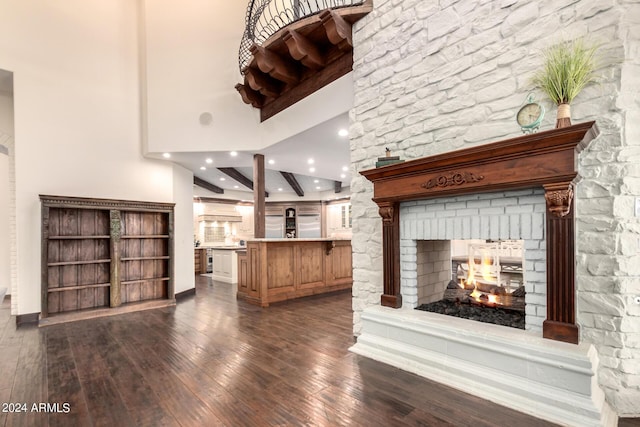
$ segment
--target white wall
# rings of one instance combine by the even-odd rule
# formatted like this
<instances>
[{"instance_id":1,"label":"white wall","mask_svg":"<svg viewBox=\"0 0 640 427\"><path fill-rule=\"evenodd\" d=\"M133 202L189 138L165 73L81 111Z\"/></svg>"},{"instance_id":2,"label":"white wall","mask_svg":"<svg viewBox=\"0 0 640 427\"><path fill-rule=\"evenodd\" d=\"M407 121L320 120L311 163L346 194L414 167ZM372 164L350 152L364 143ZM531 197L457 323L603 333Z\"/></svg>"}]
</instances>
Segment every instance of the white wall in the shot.
<instances>
[{"instance_id":1,"label":"white wall","mask_svg":"<svg viewBox=\"0 0 640 427\"><path fill-rule=\"evenodd\" d=\"M222 151L230 149L256 151L288 138L348 111L353 103L353 84L351 74L347 75L261 124L258 110L244 103L234 87L243 80L238 67L238 50L243 31L247 2L216 0L212 1L196 0L144 0L147 86L148 98L148 153L158 153L169 151ZM209 125L200 124L199 118L202 113L211 113L214 121Z\"/></svg>"},{"instance_id":2,"label":"white wall","mask_svg":"<svg viewBox=\"0 0 640 427\"><path fill-rule=\"evenodd\" d=\"M0 2L0 67L14 72L16 168L17 258L18 301L16 314L40 312L40 211L39 194L48 194L168 202L174 201L174 184L187 177L175 177L171 163L146 160L141 156L137 8L136 2L129 0L67 0L62 2L27 0ZM175 270L183 275L188 269L181 258ZM181 242L184 227L176 227L176 241ZM193 279L185 276L176 278L176 284ZM192 234L190 219L187 237Z\"/></svg>"},{"instance_id":3,"label":"white wall","mask_svg":"<svg viewBox=\"0 0 640 427\"><path fill-rule=\"evenodd\" d=\"M0 153L0 288L6 288L8 293L10 293L10 264L9 260L10 254L9 223L9 159L8 155Z\"/></svg>"},{"instance_id":4,"label":"white wall","mask_svg":"<svg viewBox=\"0 0 640 427\"><path fill-rule=\"evenodd\" d=\"M0 153L0 288L7 288L7 293L11 294L10 253L9 215L10 203L9 166L9 158L8 154ZM0 91L0 144L8 148L9 139L13 137L13 97L11 93Z\"/></svg>"},{"instance_id":5,"label":"white wall","mask_svg":"<svg viewBox=\"0 0 640 427\"><path fill-rule=\"evenodd\" d=\"M195 275L193 253L192 223L193 217L193 176L192 172L178 165L173 165L173 201L176 203L174 213L174 230L175 240L174 247L175 265L175 292L178 293L195 287Z\"/></svg>"}]
</instances>

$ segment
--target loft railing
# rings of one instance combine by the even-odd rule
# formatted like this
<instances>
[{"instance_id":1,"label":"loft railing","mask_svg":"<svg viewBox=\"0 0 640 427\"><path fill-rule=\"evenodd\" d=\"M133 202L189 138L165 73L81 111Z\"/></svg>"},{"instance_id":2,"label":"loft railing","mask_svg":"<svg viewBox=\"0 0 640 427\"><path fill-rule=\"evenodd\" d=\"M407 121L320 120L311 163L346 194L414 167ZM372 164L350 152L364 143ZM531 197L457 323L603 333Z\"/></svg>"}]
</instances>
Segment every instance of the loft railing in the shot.
<instances>
[{"instance_id":1,"label":"loft railing","mask_svg":"<svg viewBox=\"0 0 640 427\"><path fill-rule=\"evenodd\" d=\"M296 21L317 14L323 10L362 5L365 0L251 0L248 6L246 17L245 28L239 51L239 64L240 72L244 74L243 70L247 67L251 60L252 55L249 49L253 44L260 45L278 31Z\"/></svg>"}]
</instances>

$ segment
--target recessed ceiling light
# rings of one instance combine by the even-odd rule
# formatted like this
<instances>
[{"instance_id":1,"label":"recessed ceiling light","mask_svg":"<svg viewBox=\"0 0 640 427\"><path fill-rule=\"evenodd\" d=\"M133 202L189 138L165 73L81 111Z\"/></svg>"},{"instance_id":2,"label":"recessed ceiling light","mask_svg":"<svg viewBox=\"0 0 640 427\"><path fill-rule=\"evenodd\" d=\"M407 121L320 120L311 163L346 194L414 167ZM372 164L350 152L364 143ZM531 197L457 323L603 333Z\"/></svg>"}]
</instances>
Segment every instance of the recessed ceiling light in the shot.
<instances>
[{"instance_id":1,"label":"recessed ceiling light","mask_svg":"<svg viewBox=\"0 0 640 427\"><path fill-rule=\"evenodd\" d=\"M316 189L319 190L322 188L320 186L316 186Z\"/></svg>"},{"instance_id":2,"label":"recessed ceiling light","mask_svg":"<svg viewBox=\"0 0 640 427\"><path fill-rule=\"evenodd\" d=\"M171 155L170 153L163 153L162 157L163 155L163 157L168 159L169 157L170 159Z\"/></svg>"},{"instance_id":3,"label":"recessed ceiling light","mask_svg":"<svg viewBox=\"0 0 640 427\"><path fill-rule=\"evenodd\" d=\"M320 180L316 179L312 182L317 183L319 183L319 181Z\"/></svg>"},{"instance_id":4,"label":"recessed ceiling light","mask_svg":"<svg viewBox=\"0 0 640 427\"><path fill-rule=\"evenodd\" d=\"M240 187L238 185L233 185L235 186L232 188L237 189Z\"/></svg>"},{"instance_id":5,"label":"recessed ceiling light","mask_svg":"<svg viewBox=\"0 0 640 427\"><path fill-rule=\"evenodd\" d=\"M272 165L276 162L272 159L271 159L267 162Z\"/></svg>"},{"instance_id":6,"label":"recessed ceiling light","mask_svg":"<svg viewBox=\"0 0 640 427\"><path fill-rule=\"evenodd\" d=\"M345 174L341 174L340 176L342 179L346 178L346 175Z\"/></svg>"},{"instance_id":7,"label":"recessed ceiling light","mask_svg":"<svg viewBox=\"0 0 640 427\"><path fill-rule=\"evenodd\" d=\"M348 172L348 167L347 166L343 166L342 169L342 171L346 172L347 170Z\"/></svg>"},{"instance_id":8,"label":"recessed ceiling light","mask_svg":"<svg viewBox=\"0 0 640 427\"><path fill-rule=\"evenodd\" d=\"M200 170L204 170L202 171L206 170L206 167L202 166L201 165Z\"/></svg>"},{"instance_id":9,"label":"recessed ceiling light","mask_svg":"<svg viewBox=\"0 0 640 427\"><path fill-rule=\"evenodd\" d=\"M315 168L314 167L310 167L312 168L309 168L309 172L311 173L315 172Z\"/></svg>"},{"instance_id":10,"label":"recessed ceiling light","mask_svg":"<svg viewBox=\"0 0 640 427\"><path fill-rule=\"evenodd\" d=\"M231 151L230 154L230 155L235 157L236 156L239 154L235 151Z\"/></svg>"},{"instance_id":11,"label":"recessed ceiling light","mask_svg":"<svg viewBox=\"0 0 640 427\"><path fill-rule=\"evenodd\" d=\"M206 161L207 164L212 164L213 162L214 161L210 158L207 158Z\"/></svg>"},{"instance_id":12,"label":"recessed ceiling light","mask_svg":"<svg viewBox=\"0 0 640 427\"><path fill-rule=\"evenodd\" d=\"M222 177L218 180L223 181L227 180L223 177Z\"/></svg>"},{"instance_id":13,"label":"recessed ceiling light","mask_svg":"<svg viewBox=\"0 0 640 427\"><path fill-rule=\"evenodd\" d=\"M338 135L343 137L348 136L349 133L347 129L340 129L338 133L338 134L340 134Z\"/></svg>"},{"instance_id":14,"label":"recessed ceiling light","mask_svg":"<svg viewBox=\"0 0 640 427\"><path fill-rule=\"evenodd\" d=\"M283 191L283 188L278 188L278 191Z\"/></svg>"},{"instance_id":15,"label":"recessed ceiling light","mask_svg":"<svg viewBox=\"0 0 640 427\"><path fill-rule=\"evenodd\" d=\"M314 164L314 160L313 158L309 158L308 160L308 164Z\"/></svg>"}]
</instances>

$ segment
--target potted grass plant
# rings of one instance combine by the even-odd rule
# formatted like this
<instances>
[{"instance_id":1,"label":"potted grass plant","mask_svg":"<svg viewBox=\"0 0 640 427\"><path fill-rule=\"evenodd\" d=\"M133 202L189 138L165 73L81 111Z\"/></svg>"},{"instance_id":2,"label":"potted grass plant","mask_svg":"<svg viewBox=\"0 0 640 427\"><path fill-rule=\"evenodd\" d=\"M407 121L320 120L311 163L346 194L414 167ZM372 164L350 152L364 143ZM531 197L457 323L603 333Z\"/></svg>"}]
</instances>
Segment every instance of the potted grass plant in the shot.
<instances>
[{"instance_id":1,"label":"potted grass plant","mask_svg":"<svg viewBox=\"0 0 640 427\"><path fill-rule=\"evenodd\" d=\"M533 76L532 83L544 91L557 106L557 115L556 128L571 126L570 111L570 104L583 88L595 80L596 56L597 46L586 42L582 39L564 42L551 46L543 51L544 59L544 67Z\"/></svg>"}]
</instances>

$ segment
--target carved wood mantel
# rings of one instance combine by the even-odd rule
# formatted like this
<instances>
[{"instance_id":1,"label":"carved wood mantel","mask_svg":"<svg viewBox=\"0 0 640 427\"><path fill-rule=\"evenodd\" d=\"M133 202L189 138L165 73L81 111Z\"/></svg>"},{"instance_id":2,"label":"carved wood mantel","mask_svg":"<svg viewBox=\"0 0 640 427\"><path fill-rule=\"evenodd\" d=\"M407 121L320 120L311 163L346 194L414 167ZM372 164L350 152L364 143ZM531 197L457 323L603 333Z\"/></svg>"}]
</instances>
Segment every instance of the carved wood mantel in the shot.
<instances>
[{"instance_id":1,"label":"carved wood mantel","mask_svg":"<svg viewBox=\"0 0 640 427\"><path fill-rule=\"evenodd\" d=\"M544 187L547 206L546 218L547 260L547 318L543 325L543 337L578 344L579 332L575 320L575 283L574 210L573 186L578 181L577 156L599 133L595 122L587 122L568 127L546 131L492 143L363 171L360 173L374 184L374 201L378 204L383 222L383 249L384 269L382 305L397 308L402 306L400 287L399 202L455 195L539 187Z\"/></svg>"}]
</instances>

